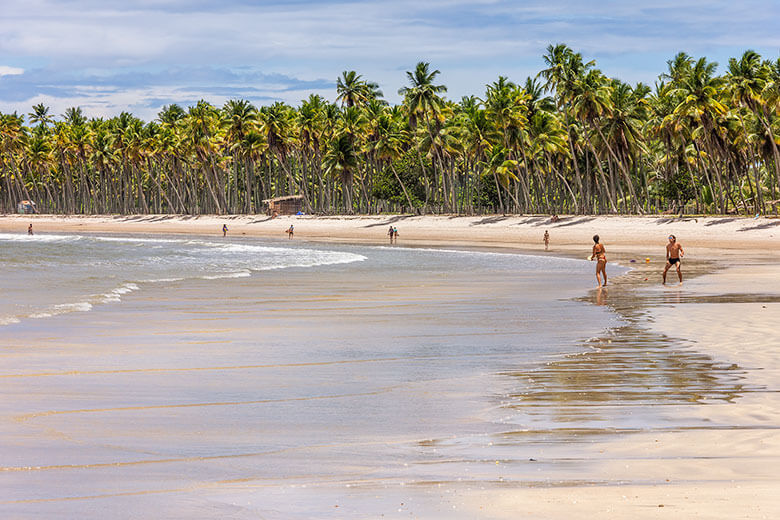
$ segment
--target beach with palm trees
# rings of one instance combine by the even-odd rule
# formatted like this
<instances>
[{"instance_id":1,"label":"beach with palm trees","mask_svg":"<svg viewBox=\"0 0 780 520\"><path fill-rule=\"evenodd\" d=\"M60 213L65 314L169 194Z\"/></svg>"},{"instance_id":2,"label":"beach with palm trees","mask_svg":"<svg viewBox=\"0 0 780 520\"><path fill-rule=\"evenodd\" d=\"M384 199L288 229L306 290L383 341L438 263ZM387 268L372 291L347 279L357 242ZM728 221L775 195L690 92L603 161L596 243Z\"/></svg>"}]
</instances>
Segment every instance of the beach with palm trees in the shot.
<instances>
[{"instance_id":1,"label":"beach with palm trees","mask_svg":"<svg viewBox=\"0 0 780 520\"><path fill-rule=\"evenodd\" d=\"M165 106L151 122L125 112L113 117L89 117L77 106L57 116L42 102L25 114L0 114L0 268L0 346L6 361L0 379L2 402L0 510L12 516L103 518L122 510L130 517L203 518L561 518L575 511L588 518L773 518L779 514L778 477L780 268L780 62L749 50L729 60L722 74L708 58L677 53L652 87L611 78L567 44L548 46L543 69L519 82L500 75L480 92L452 101L435 65L424 60L398 77L399 105L389 104L378 84L353 69L337 75L333 102L315 93L295 106L279 101L257 106L244 99ZM668 235L675 235L685 249L682 285L661 286ZM590 254L594 234L607 249L609 284L597 290ZM298 214L274 214L265 204L281 196L301 201Z\"/></svg>"}]
</instances>

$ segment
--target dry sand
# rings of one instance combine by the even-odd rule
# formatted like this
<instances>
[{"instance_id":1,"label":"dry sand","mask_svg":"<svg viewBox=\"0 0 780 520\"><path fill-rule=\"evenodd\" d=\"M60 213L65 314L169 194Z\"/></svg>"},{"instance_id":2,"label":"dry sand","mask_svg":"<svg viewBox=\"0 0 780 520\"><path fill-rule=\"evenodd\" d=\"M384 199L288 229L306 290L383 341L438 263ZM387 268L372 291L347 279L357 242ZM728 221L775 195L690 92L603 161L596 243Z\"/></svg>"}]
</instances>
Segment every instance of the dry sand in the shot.
<instances>
[{"instance_id":1,"label":"dry sand","mask_svg":"<svg viewBox=\"0 0 780 520\"><path fill-rule=\"evenodd\" d=\"M603 456L591 454L593 471L588 483L577 486L536 486L517 483L480 491L465 489L449 499L454 511L475 518L691 518L780 518L780 395L778 385L780 367L780 219L619 217L565 217L553 224L548 217L457 217L435 216L318 217L300 216L271 219L264 216L204 217L133 216L84 217L0 216L0 231L23 233L31 222L37 232L219 234L225 222L231 235L285 238L284 230L295 224L295 240L326 240L361 243L385 243L389 224L399 229L399 245L472 246L542 250L542 233L551 232L551 253L588 255L593 234L600 234L612 259L625 262L638 257L640 270L647 270L648 285L635 288L662 303L648 309L648 320L655 331L688 340L692 350L705 353L719 362L739 364L746 372L747 389L736 401L689 407L690 413L712 422L714 428L662 431L634 434L608 444ZM666 237L673 232L686 249L687 258L712 260L712 273L686 282L682 287L658 288ZM652 258L649 267L640 260L646 256Z\"/></svg>"}]
</instances>

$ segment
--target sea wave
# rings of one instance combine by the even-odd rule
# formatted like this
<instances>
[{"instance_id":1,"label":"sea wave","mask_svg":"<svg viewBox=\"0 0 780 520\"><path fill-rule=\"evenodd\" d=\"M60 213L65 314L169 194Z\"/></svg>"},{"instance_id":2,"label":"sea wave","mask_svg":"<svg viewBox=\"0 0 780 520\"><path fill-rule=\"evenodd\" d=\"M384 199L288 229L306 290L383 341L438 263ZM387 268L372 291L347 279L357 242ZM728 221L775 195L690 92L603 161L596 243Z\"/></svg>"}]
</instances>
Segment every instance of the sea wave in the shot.
<instances>
[{"instance_id":1,"label":"sea wave","mask_svg":"<svg viewBox=\"0 0 780 520\"><path fill-rule=\"evenodd\" d=\"M128 293L139 290L139 286L134 283L126 283L118 287L105 294L99 295L97 299L102 303L113 303L121 301L121 296Z\"/></svg>"},{"instance_id":2,"label":"sea wave","mask_svg":"<svg viewBox=\"0 0 780 520\"><path fill-rule=\"evenodd\" d=\"M0 241L11 242L51 243L52 242L74 242L82 239L82 235L69 235L47 234L43 234L29 235L25 233L0 233Z\"/></svg>"},{"instance_id":3,"label":"sea wave","mask_svg":"<svg viewBox=\"0 0 780 520\"><path fill-rule=\"evenodd\" d=\"M143 244L148 243L159 243L163 244L170 243L185 243L189 241L181 239L172 239L154 238L122 237L94 236L90 238L96 241L103 242L137 243Z\"/></svg>"},{"instance_id":4,"label":"sea wave","mask_svg":"<svg viewBox=\"0 0 780 520\"><path fill-rule=\"evenodd\" d=\"M205 275L198 277L206 280L211 280L231 278L238 278L247 277L251 276L251 272L247 270L237 272L223 273L211 275Z\"/></svg>"},{"instance_id":5,"label":"sea wave","mask_svg":"<svg viewBox=\"0 0 780 520\"><path fill-rule=\"evenodd\" d=\"M139 283L159 283L176 282L185 280L187 278L179 277L168 277L170 278L165 278L147 279L139 280Z\"/></svg>"},{"instance_id":6,"label":"sea wave","mask_svg":"<svg viewBox=\"0 0 780 520\"><path fill-rule=\"evenodd\" d=\"M253 273L288 268L309 268L366 261L368 257L352 252L301 247L296 245L280 246L251 242L188 238L94 236L90 235L28 235L0 233L0 245L3 240L16 242L7 246L13 253L7 261L16 268L15 276L23 276L26 297L12 303L12 307L0 317L0 325L8 325L31 319L42 319L73 312L88 312L95 306L120 303L127 294L144 289L145 284L163 284L188 280L215 280L251 277ZM28 239L40 242L81 242L76 247L53 245L52 251L31 258L25 243ZM149 248L135 247L151 244Z\"/></svg>"},{"instance_id":7,"label":"sea wave","mask_svg":"<svg viewBox=\"0 0 780 520\"><path fill-rule=\"evenodd\" d=\"M33 313L27 317L35 319L45 318L72 312L89 312L94 306L88 302L77 302L75 303L57 304L49 306L45 311Z\"/></svg>"}]
</instances>

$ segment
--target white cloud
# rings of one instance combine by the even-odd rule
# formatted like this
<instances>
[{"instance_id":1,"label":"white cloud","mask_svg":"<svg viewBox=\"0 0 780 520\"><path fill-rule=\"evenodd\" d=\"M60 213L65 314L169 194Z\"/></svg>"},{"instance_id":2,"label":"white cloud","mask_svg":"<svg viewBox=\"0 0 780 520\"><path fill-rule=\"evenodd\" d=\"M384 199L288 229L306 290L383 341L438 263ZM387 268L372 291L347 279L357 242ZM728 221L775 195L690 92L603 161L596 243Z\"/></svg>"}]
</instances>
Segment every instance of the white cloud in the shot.
<instances>
[{"instance_id":1,"label":"white cloud","mask_svg":"<svg viewBox=\"0 0 780 520\"><path fill-rule=\"evenodd\" d=\"M417 61L429 61L442 72L441 81L449 86L449 98L483 93L484 85L503 73L517 82L539 70L546 45L564 41L590 59L597 59L602 70L611 76L630 69L630 79L651 83L663 69L665 60L682 50L724 63L728 53L751 47L774 58L780 43L780 12L767 6L778 0L647 0L642 2L562 0L336 0L262 0L2 0L3 22L0 26L0 56L14 56L13 64L46 72L51 81L19 82L13 97L0 91L0 103L25 98L25 104L35 95L76 101L71 90L55 91L64 76L90 78L102 76L118 78L105 98L84 95L107 113L119 112L122 91L134 98L124 109L155 100L160 83L124 80L118 77L131 71L181 71L177 92L198 93L217 104L214 87L226 85L216 68L236 69L243 66L268 74L276 73L303 80L335 79L342 70L354 69L368 79L378 82L391 102L399 101L395 91L406 82L402 71L412 69ZM287 92L268 77L245 83L274 98L296 103L310 92L322 92L321 84ZM209 78L187 74L197 69L216 69ZM19 75L25 70L0 66L0 76L9 69Z\"/></svg>"},{"instance_id":2,"label":"white cloud","mask_svg":"<svg viewBox=\"0 0 780 520\"><path fill-rule=\"evenodd\" d=\"M24 69L20 68L0 65L0 77L4 76L19 75L24 74Z\"/></svg>"}]
</instances>

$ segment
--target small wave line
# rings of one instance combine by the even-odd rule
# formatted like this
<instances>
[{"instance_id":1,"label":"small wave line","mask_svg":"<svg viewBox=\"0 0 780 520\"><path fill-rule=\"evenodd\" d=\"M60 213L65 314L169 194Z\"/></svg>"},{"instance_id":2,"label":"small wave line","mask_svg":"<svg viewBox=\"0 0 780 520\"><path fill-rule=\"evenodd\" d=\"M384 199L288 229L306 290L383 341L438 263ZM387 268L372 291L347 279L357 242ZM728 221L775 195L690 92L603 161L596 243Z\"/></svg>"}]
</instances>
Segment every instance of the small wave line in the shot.
<instances>
[{"instance_id":1,"label":"small wave line","mask_svg":"<svg viewBox=\"0 0 780 520\"><path fill-rule=\"evenodd\" d=\"M89 375L148 373L188 372L207 371L242 370L273 368L292 368L369 363L403 361L418 361L435 359L435 356L425 356L412 358L398 357L369 359L292 363L245 365L202 367L164 368L149 368L102 370L84 371L76 370L57 372L43 372L24 374L0 374L0 379L12 378L45 377Z\"/></svg>"},{"instance_id":2,"label":"small wave line","mask_svg":"<svg viewBox=\"0 0 780 520\"><path fill-rule=\"evenodd\" d=\"M25 422L29 420L50 416L89 413L114 412L149 410L204 407L233 406L293 402L310 401L370 396L377 395L391 391L398 386L390 387L368 392L343 394L275 399L269 399L242 401L208 402L202 403L189 403L154 405L141 405L121 407L113 407L86 409L56 410L37 412L16 416L13 419L18 422Z\"/></svg>"}]
</instances>

